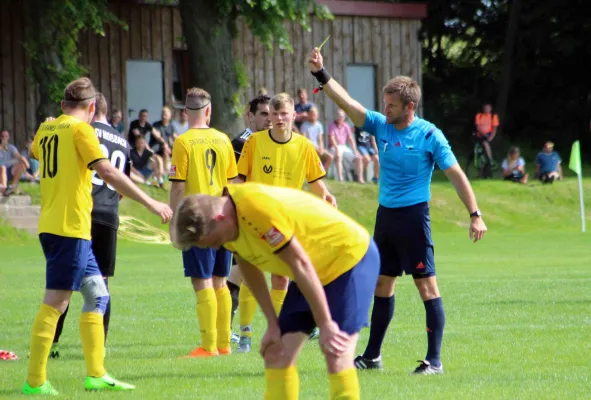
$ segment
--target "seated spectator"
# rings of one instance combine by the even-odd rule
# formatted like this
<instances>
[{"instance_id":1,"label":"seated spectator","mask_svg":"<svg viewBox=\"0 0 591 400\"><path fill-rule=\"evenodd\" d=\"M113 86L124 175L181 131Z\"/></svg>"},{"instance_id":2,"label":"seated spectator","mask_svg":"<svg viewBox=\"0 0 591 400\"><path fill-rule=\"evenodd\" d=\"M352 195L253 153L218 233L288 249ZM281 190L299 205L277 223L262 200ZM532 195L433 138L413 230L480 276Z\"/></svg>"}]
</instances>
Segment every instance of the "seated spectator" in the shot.
<instances>
[{"instance_id":1,"label":"seated spectator","mask_svg":"<svg viewBox=\"0 0 591 400\"><path fill-rule=\"evenodd\" d=\"M146 138L149 142L151 135L153 127L148 121L148 111L145 109L141 109L139 113L137 120L132 121L129 128L128 137L128 141L132 149L135 145L136 138L139 136Z\"/></svg>"},{"instance_id":2,"label":"seated spectator","mask_svg":"<svg viewBox=\"0 0 591 400\"><path fill-rule=\"evenodd\" d=\"M362 160L362 165L363 177L367 177L367 169L371 160L373 163L373 174L372 183L379 183L380 166L377 145L375 139L375 137L355 126L356 146Z\"/></svg>"},{"instance_id":3,"label":"seated spectator","mask_svg":"<svg viewBox=\"0 0 591 400\"><path fill-rule=\"evenodd\" d=\"M111 120L109 121L113 128L115 129L122 134L123 134L124 130L125 130L124 125L122 119L122 113L120 110L114 109L111 114Z\"/></svg>"},{"instance_id":4,"label":"seated spectator","mask_svg":"<svg viewBox=\"0 0 591 400\"><path fill-rule=\"evenodd\" d=\"M507 156L502 163L502 167L504 180L507 180L524 184L527 184L528 180L528 175L525 171L525 163L524 159L520 155L520 151L518 147L511 147L508 152Z\"/></svg>"},{"instance_id":5,"label":"seated spectator","mask_svg":"<svg viewBox=\"0 0 591 400\"><path fill-rule=\"evenodd\" d=\"M172 147L177 136L172 123L172 111L168 106L164 106L161 115L161 120L154 123L153 126L154 134L151 135L149 146L156 156L162 159L163 171L168 171L169 161L172 154Z\"/></svg>"},{"instance_id":6,"label":"seated spectator","mask_svg":"<svg viewBox=\"0 0 591 400\"><path fill-rule=\"evenodd\" d=\"M157 163L153 158L154 153L147 147L146 140L144 137L140 136L136 138L135 147L131 149L130 154L131 162L132 164L130 178L137 183L145 183L149 184L149 179L152 175L156 175L159 171L157 168ZM155 176L158 181L158 177Z\"/></svg>"},{"instance_id":7,"label":"seated spectator","mask_svg":"<svg viewBox=\"0 0 591 400\"><path fill-rule=\"evenodd\" d=\"M176 133L177 137L186 132L189 128L187 115L184 109L180 109L182 110L178 110L178 117L172 123L175 134Z\"/></svg>"},{"instance_id":8,"label":"seated spectator","mask_svg":"<svg viewBox=\"0 0 591 400\"><path fill-rule=\"evenodd\" d=\"M357 149L350 126L345 121L345 114L343 110L339 109L336 115L336 119L329 125L328 132L329 148L335 158L335 164L337 172L337 177L339 181L344 181L343 174L343 158L348 157L354 159L355 172L358 183L364 183L362 171L362 162L361 157ZM347 146L348 143L350 147Z\"/></svg>"},{"instance_id":9,"label":"seated spectator","mask_svg":"<svg viewBox=\"0 0 591 400\"><path fill-rule=\"evenodd\" d=\"M325 170L328 171L333 161L333 155L325 149L324 138L324 132L322 124L318 120L318 111L316 107L311 107L308 113L308 120L303 123L301 127L301 132L314 146L321 160Z\"/></svg>"},{"instance_id":10,"label":"seated spectator","mask_svg":"<svg viewBox=\"0 0 591 400\"><path fill-rule=\"evenodd\" d=\"M300 132L301 130L301 126L304 122L308 120L308 112L311 107L315 106L315 104L308 101L308 96L306 88L299 88L297 92L297 96L300 101L294 106L296 114L295 125Z\"/></svg>"},{"instance_id":11,"label":"seated spectator","mask_svg":"<svg viewBox=\"0 0 591 400\"><path fill-rule=\"evenodd\" d=\"M27 170L23 173L21 177L21 181L39 183L40 178L39 175L39 161L30 156L32 143L34 138L29 137L26 142L25 149L22 150L21 154L28 160L29 166Z\"/></svg>"},{"instance_id":12,"label":"seated spectator","mask_svg":"<svg viewBox=\"0 0 591 400\"><path fill-rule=\"evenodd\" d=\"M21 193L18 188L18 184L22 175L29 167L27 159L20 154L16 147L9 143L10 135L7 130L0 131L0 191L3 191L4 196L8 196Z\"/></svg>"},{"instance_id":13,"label":"seated spectator","mask_svg":"<svg viewBox=\"0 0 591 400\"><path fill-rule=\"evenodd\" d=\"M558 153L554 151L554 142L549 141L544 144L543 151L536 156L536 177L543 183L552 183L556 180L562 180L563 176L561 165L561 159Z\"/></svg>"}]
</instances>

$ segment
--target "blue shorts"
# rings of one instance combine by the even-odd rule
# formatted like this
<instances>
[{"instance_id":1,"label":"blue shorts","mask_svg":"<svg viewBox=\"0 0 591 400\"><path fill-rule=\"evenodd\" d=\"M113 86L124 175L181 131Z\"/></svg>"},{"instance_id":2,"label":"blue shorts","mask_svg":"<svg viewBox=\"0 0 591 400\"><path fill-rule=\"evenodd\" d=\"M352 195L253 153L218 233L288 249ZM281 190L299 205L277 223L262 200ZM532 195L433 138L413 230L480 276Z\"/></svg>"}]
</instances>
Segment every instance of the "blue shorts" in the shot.
<instances>
[{"instance_id":1,"label":"blue shorts","mask_svg":"<svg viewBox=\"0 0 591 400\"><path fill-rule=\"evenodd\" d=\"M39 237L46 260L46 289L59 290L68 290L79 291L81 283L84 277L92 276L101 274L91 247L91 241L77 238L65 237L42 232Z\"/></svg>"},{"instance_id":2,"label":"blue shorts","mask_svg":"<svg viewBox=\"0 0 591 400\"><path fill-rule=\"evenodd\" d=\"M381 262L380 275L395 277L405 274L410 275L417 279L435 276L434 250L431 233L429 208L428 203L424 202L412 206L396 208L388 208L380 205L377 211L374 239L380 252Z\"/></svg>"},{"instance_id":3,"label":"blue shorts","mask_svg":"<svg viewBox=\"0 0 591 400\"><path fill-rule=\"evenodd\" d=\"M152 174L153 172L149 166L147 165L138 170L142 175L144 178L145 179L149 178Z\"/></svg>"},{"instance_id":4,"label":"blue shorts","mask_svg":"<svg viewBox=\"0 0 591 400\"><path fill-rule=\"evenodd\" d=\"M364 156L366 155L371 156L375 155L376 153L373 147L363 146L358 146L357 148L359 153Z\"/></svg>"},{"instance_id":5,"label":"blue shorts","mask_svg":"<svg viewBox=\"0 0 591 400\"><path fill-rule=\"evenodd\" d=\"M379 273L380 256L376 245L372 239L368 249L364 256L353 268L341 275L333 281L324 286L324 290L333 321L337 323L340 329L349 334L357 333L364 327L368 326L368 317ZM291 280L279 317L279 324L282 334L297 332L311 333L316 326L310 307L307 301L295 282Z\"/></svg>"},{"instance_id":6,"label":"blue shorts","mask_svg":"<svg viewBox=\"0 0 591 400\"><path fill-rule=\"evenodd\" d=\"M222 247L218 250L209 248L205 249L197 247L193 247L182 253L183 257L184 271L185 277L190 277L202 279L209 279L213 276L220 277L228 277L230 272L232 256L232 253Z\"/></svg>"}]
</instances>

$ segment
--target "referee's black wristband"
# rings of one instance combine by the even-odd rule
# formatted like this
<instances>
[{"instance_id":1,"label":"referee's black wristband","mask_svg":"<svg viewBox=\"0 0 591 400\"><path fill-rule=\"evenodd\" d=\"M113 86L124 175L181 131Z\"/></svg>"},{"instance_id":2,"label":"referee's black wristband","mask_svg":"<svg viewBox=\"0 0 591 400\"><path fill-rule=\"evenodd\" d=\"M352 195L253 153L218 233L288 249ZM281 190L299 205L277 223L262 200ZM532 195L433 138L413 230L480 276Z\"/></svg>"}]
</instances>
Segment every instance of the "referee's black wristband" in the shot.
<instances>
[{"instance_id":1,"label":"referee's black wristband","mask_svg":"<svg viewBox=\"0 0 591 400\"><path fill-rule=\"evenodd\" d=\"M316 72L311 72L314 77L315 77L320 84L324 85L332 78L330 74L326 71L324 67L322 69Z\"/></svg>"}]
</instances>

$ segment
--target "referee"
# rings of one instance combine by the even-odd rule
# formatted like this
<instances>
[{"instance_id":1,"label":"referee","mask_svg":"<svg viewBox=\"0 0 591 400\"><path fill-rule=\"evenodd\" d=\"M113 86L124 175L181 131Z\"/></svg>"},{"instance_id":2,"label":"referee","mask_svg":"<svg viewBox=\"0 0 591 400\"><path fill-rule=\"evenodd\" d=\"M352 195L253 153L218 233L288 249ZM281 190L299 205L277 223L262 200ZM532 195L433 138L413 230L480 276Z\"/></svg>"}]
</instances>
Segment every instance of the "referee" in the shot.
<instances>
[{"instance_id":1,"label":"referee","mask_svg":"<svg viewBox=\"0 0 591 400\"><path fill-rule=\"evenodd\" d=\"M112 187L102 180L97 174L93 173L92 183L93 187L92 195L93 201L93 208L91 216L92 222L91 227L92 249L105 283L108 289L108 279L114 275L116 257L117 235L119 223L119 204L120 196ZM96 93L96 111L91 125L95 129L102 151L114 166L129 176L131 167L129 145L127 139L107 122L107 103L103 94ZM50 354L51 358L59 358L59 341L69 306L59 318ZM111 301L109 297L104 316L104 324L105 342L107 337L111 313Z\"/></svg>"},{"instance_id":2,"label":"referee","mask_svg":"<svg viewBox=\"0 0 591 400\"><path fill-rule=\"evenodd\" d=\"M445 319L444 309L435 274L434 251L431 235L429 208L431 178L435 162L452 183L467 209L470 220L469 236L475 242L482 239L487 230L468 179L460 167L443 133L431 123L414 115L421 97L421 87L410 77L398 76L389 81L383 89L384 114L368 110L350 96L342 86L335 81L323 67L323 57L316 47L309 56L308 63L311 73L319 82L324 91L350 118L356 126L375 136L381 163L379 199L374 236L381 258L380 274L375 292L369 341L364 354L354 359L357 369L382 369L381 346L394 312L394 290L396 279L404 274L411 275L425 305L428 348L426 358L420 361L413 373L427 375L444 373L440 355Z\"/></svg>"}]
</instances>

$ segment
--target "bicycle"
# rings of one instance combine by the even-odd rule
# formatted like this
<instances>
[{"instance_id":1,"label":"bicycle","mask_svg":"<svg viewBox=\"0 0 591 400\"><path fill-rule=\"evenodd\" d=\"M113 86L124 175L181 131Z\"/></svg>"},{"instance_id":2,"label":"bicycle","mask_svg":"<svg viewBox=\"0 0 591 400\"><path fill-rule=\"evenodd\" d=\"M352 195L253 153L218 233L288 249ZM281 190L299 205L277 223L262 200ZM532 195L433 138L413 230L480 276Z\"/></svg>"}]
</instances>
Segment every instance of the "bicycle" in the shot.
<instances>
[{"instance_id":1,"label":"bicycle","mask_svg":"<svg viewBox=\"0 0 591 400\"><path fill-rule=\"evenodd\" d=\"M471 165L473 165L477 172L477 176L481 179L492 179L493 177L494 168L489 159L484 148L479 140L476 140L476 133L473 132L472 135L475 143L474 144L473 151L471 152L466 165L466 175L469 176L469 170Z\"/></svg>"}]
</instances>

